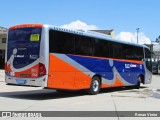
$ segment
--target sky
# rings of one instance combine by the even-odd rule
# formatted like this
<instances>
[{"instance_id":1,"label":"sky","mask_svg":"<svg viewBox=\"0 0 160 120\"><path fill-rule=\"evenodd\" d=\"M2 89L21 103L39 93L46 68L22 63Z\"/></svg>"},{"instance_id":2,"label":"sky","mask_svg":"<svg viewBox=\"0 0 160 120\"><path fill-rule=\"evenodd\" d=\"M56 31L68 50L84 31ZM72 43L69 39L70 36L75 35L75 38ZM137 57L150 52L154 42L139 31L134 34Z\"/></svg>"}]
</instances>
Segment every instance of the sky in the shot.
<instances>
[{"instance_id":1,"label":"sky","mask_svg":"<svg viewBox=\"0 0 160 120\"><path fill-rule=\"evenodd\" d=\"M137 35L136 33L136 29L139 28L139 42L149 43L151 41L155 41L160 34L159 30L160 26L160 0L0 0L0 26L7 28L14 25L26 23L38 23L54 25L63 27L67 28L80 29L90 30L91 29L102 29L106 30L113 29L115 30L116 38L118 39L122 39L126 41L136 42Z\"/></svg>"}]
</instances>

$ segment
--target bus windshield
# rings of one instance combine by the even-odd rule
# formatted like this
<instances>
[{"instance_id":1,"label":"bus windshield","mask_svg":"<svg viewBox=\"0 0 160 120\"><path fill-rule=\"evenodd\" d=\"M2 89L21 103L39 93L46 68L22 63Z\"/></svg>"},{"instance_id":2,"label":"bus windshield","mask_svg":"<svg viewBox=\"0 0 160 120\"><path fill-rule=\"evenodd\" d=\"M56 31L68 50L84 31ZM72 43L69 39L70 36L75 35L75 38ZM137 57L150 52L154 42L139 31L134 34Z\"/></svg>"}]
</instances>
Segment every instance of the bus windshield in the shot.
<instances>
[{"instance_id":1,"label":"bus windshield","mask_svg":"<svg viewBox=\"0 0 160 120\"><path fill-rule=\"evenodd\" d=\"M8 37L7 55L7 62L13 54L14 52L12 51L16 50L17 51L15 55L14 53L14 59L13 64L14 68L18 68L16 69L22 68L30 64L39 58L40 45L41 35L42 28L19 28L17 29L13 29L9 30Z\"/></svg>"},{"instance_id":2,"label":"bus windshield","mask_svg":"<svg viewBox=\"0 0 160 120\"><path fill-rule=\"evenodd\" d=\"M149 71L152 72L152 63L151 52L147 49L145 47L145 56L146 66Z\"/></svg>"}]
</instances>

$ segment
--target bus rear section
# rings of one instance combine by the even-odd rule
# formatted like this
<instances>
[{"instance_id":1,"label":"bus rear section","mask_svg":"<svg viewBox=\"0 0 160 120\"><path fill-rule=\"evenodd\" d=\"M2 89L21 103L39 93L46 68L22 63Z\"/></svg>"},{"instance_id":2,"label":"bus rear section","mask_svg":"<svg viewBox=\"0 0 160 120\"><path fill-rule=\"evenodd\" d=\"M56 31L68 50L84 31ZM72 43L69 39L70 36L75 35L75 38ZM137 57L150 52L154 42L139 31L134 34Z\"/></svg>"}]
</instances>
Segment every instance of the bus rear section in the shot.
<instances>
[{"instance_id":1,"label":"bus rear section","mask_svg":"<svg viewBox=\"0 0 160 120\"><path fill-rule=\"evenodd\" d=\"M43 56L40 52L40 50L42 42L41 37L42 39L42 31L43 25L39 24L22 24L24 25L19 25L9 28L7 43L5 66L5 72L6 76L5 79L6 83L11 84L23 85L36 86L41 86L45 87L46 81L46 68Z\"/></svg>"}]
</instances>

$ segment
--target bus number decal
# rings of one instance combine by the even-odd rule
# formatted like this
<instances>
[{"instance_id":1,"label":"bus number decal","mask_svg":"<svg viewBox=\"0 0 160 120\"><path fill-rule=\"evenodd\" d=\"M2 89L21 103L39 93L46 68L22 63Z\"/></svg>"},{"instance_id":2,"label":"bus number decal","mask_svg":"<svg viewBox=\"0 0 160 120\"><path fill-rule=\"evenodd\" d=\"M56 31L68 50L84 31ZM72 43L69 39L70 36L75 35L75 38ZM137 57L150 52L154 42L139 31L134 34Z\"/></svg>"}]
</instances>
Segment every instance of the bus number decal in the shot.
<instances>
[{"instance_id":1,"label":"bus number decal","mask_svg":"<svg viewBox=\"0 0 160 120\"><path fill-rule=\"evenodd\" d=\"M39 41L40 35L38 34L31 34L30 37L30 41Z\"/></svg>"}]
</instances>

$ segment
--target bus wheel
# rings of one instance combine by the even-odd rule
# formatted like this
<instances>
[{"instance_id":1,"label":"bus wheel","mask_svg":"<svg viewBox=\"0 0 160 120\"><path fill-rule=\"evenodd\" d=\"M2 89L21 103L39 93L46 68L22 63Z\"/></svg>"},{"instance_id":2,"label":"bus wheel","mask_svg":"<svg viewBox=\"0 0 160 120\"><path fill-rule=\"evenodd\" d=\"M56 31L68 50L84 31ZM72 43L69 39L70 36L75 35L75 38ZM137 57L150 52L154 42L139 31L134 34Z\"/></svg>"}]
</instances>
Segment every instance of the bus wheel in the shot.
<instances>
[{"instance_id":1,"label":"bus wheel","mask_svg":"<svg viewBox=\"0 0 160 120\"><path fill-rule=\"evenodd\" d=\"M100 78L96 76L95 75L92 79L92 80L89 90L88 89L89 94L94 95L98 94L100 90L101 83L100 82Z\"/></svg>"},{"instance_id":2,"label":"bus wheel","mask_svg":"<svg viewBox=\"0 0 160 120\"><path fill-rule=\"evenodd\" d=\"M137 89L141 88L140 87L141 81L141 77L139 76L137 81L137 85L134 87Z\"/></svg>"}]
</instances>

